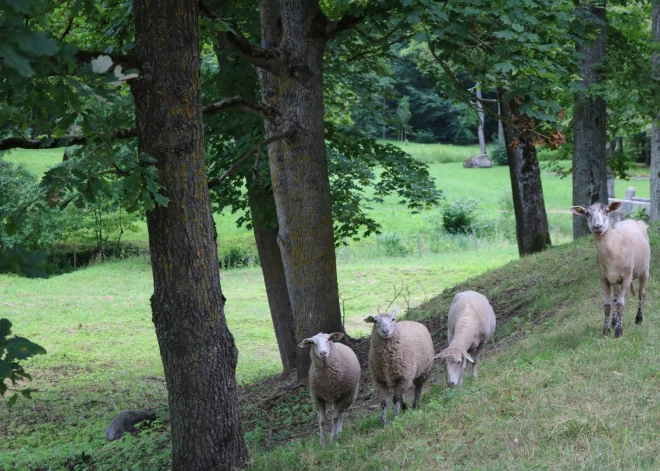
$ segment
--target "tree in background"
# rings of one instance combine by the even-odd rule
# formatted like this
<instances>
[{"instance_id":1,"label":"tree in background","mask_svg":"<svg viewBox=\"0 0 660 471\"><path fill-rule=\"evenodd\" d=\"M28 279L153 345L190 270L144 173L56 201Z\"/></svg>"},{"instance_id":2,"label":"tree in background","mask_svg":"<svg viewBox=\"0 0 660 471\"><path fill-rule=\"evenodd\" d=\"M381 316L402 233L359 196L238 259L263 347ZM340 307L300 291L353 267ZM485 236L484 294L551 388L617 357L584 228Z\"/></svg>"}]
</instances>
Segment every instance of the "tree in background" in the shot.
<instances>
[{"instance_id":1,"label":"tree in background","mask_svg":"<svg viewBox=\"0 0 660 471\"><path fill-rule=\"evenodd\" d=\"M461 85L458 73L467 72L485 88L498 89L503 118L516 220L516 231L520 256L545 249L550 243L550 239L535 144L542 142L559 143L562 136L552 128L560 107L555 98L574 59L565 45L572 37L570 27L575 15L572 2L562 1L553 2L550 8L546 2L490 2L488 9L476 10L471 2L453 2L442 8L429 2L420 39L425 37L432 59L427 74L433 71L446 74L453 81L457 98L467 102L478 99Z\"/></svg>"},{"instance_id":2,"label":"tree in background","mask_svg":"<svg viewBox=\"0 0 660 471\"><path fill-rule=\"evenodd\" d=\"M577 51L580 56L579 72L583 85L575 95L575 103L573 111L573 204L585 207L597 202L607 203L608 199L607 185L606 144L606 122L607 118L605 98L597 91L604 81L603 72L607 45L606 9L603 2L588 1L583 8L591 14L592 23L597 31L591 41L578 43ZM586 219L573 215L573 235L575 239L589 234Z\"/></svg>"},{"instance_id":3,"label":"tree in background","mask_svg":"<svg viewBox=\"0 0 660 471\"><path fill-rule=\"evenodd\" d=\"M660 220L660 126L657 121L660 120L660 114L657 114L652 123L651 148L650 193L650 221L656 221ZM660 44L660 2L656 0L652 1L652 35L654 43L656 47ZM657 83L660 79L660 52L653 52L652 61L653 71L652 80Z\"/></svg>"}]
</instances>

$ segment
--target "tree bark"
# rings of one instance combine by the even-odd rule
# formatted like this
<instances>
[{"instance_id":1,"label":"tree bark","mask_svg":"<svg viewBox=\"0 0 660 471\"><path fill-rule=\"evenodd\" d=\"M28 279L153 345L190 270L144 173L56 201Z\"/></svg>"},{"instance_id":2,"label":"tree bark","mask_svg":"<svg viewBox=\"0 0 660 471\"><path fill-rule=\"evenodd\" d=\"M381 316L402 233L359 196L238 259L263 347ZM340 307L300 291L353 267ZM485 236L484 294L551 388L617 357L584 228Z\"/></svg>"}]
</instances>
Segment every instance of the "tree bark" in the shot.
<instances>
[{"instance_id":1,"label":"tree bark","mask_svg":"<svg viewBox=\"0 0 660 471\"><path fill-rule=\"evenodd\" d=\"M579 45L578 50L583 56L580 66L580 74L583 79L583 90L576 93L573 120L573 205L587 207L595 202L608 203L607 183L606 144L606 104L603 97L589 94L589 88L602 82L602 65L605 60L607 37L606 26L602 25L597 39L593 43ZM575 239L589 234L586 219L579 216L573 215L573 234ZM606 21L606 8L590 3L588 7L592 14L604 22Z\"/></svg>"},{"instance_id":2,"label":"tree bark","mask_svg":"<svg viewBox=\"0 0 660 471\"><path fill-rule=\"evenodd\" d=\"M478 136L480 147L480 151L482 155L486 154L486 145L484 131L485 116L484 115L483 106L481 102L482 97L482 93L479 84L477 84L476 93L477 98L476 107L477 107L479 123L478 128Z\"/></svg>"},{"instance_id":3,"label":"tree bark","mask_svg":"<svg viewBox=\"0 0 660 471\"><path fill-rule=\"evenodd\" d=\"M259 73L263 97L268 104L278 111L276 115L265 119L265 128L267 137L290 130L296 130L293 136L269 145L269 161L279 226L278 239L296 326L295 333L298 340L323 332L343 332L339 302L327 157L324 140L323 55L327 39L323 34L326 20L317 2L298 0L261 0L260 6L263 48L276 48L280 51L282 63L277 75L261 67ZM297 378L306 382L310 363L309 355L299 355L297 362Z\"/></svg>"},{"instance_id":4,"label":"tree bark","mask_svg":"<svg viewBox=\"0 0 660 471\"><path fill-rule=\"evenodd\" d=\"M660 120L660 114L658 114L652 124L651 145L650 193L650 221L656 221L660 220L660 127L658 124ZM652 8L652 30L654 42L660 42L660 1L654 0ZM660 54L656 53L652 57L653 65L653 77L656 81L660 79Z\"/></svg>"},{"instance_id":5,"label":"tree bark","mask_svg":"<svg viewBox=\"0 0 660 471\"><path fill-rule=\"evenodd\" d=\"M248 195L254 233L273 323L284 372L288 372L296 367L296 353L297 345L295 333L295 326L282 258L277 239L279 229L276 220L275 202L270 187L265 188L262 181L254 181L247 183Z\"/></svg>"},{"instance_id":6,"label":"tree bark","mask_svg":"<svg viewBox=\"0 0 660 471\"><path fill-rule=\"evenodd\" d=\"M171 421L173 470L228 470L247 462L247 452L239 417L235 372L238 353L232 336L227 327L220 283L215 226L211 215L205 168L199 69L198 3L185 0L162 0L155 2L136 0L134 4L135 26L135 52L142 66L139 77L132 82L140 152L155 157L163 194L171 200L166 207L157 206L147 213L147 219L155 293L151 297L152 313L165 373Z\"/></svg>"},{"instance_id":7,"label":"tree bark","mask_svg":"<svg viewBox=\"0 0 660 471\"><path fill-rule=\"evenodd\" d=\"M276 209L271 186L270 171L262 166L258 166L254 171L246 173L245 182L250 210L254 235L267 294L271 316L284 372L288 372L296 367L296 356L297 344L295 337L295 327L281 255L277 240L278 230ZM235 56L231 57L231 53L220 38L216 47L216 55L218 59L221 89L220 93L229 96L247 96L258 100L259 90L258 78L254 67L242 58ZM261 121L249 120L241 121L243 126L254 121L254 126L262 126ZM231 15L222 9L224 5L213 5L225 17ZM243 128L235 132L242 135Z\"/></svg>"},{"instance_id":8,"label":"tree bark","mask_svg":"<svg viewBox=\"0 0 660 471\"><path fill-rule=\"evenodd\" d=\"M503 92L499 91L502 114L505 119L504 134L510 173L516 221L516 232L519 252L520 256L538 252L546 249L551 244L545 207L539 165L536 153L536 149L530 131L532 122L531 118L518 114L518 105L515 99L510 101L502 99Z\"/></svg>"}]
</instances>

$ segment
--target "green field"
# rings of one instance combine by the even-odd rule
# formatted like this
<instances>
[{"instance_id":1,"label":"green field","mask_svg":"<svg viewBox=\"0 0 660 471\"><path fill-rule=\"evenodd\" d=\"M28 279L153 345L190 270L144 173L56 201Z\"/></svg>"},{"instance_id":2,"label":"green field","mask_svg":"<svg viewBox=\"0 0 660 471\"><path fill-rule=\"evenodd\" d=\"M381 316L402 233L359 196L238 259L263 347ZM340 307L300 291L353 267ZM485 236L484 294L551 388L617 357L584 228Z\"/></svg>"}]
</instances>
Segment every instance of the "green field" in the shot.
<instances>
[{"instance_id":1,"label":"green field","mask_svg":"<svg viewBox=\"0 0 660 471\"><path fill-rule=\"evenodd\" d=\"M477 381L468 380L461 390L445 390L438 367L420 412L408 412L382 431L369 401L349 411L345 431L339 442L322 451L314 434L316 422L306 392L289 396L280 406L265 412L249 399L242 398L247 436L256 469L656 469L660 449L656 430L660 415L658 339L656 271L652 267L646 322L642 330L631 325L636 303L631 296L627 302L623 341L600 338L602 314L593 248L588 241L564 245L540 255L518 260L513 230L508 168L466 169L456 163L430 163L430 170L448 200L479 198L479 220L496 228L482 237L450 236L438 230L440 209L413 215L393 197L373 209L374 218L382 223L384 233L337 249L339 285L347 332L354 338L369 333L363 317L393 304L409 310L416 319L444 318L455 284L482 291L498 304L498 333ZM85 469L167 469L169 440L165 384L148 303L152 290L151 269L147 257L109 261L45 280L0 275L0 316L12 319L14 333L32 339L49 352L24 363L35 380L29 385L39 389L32 400L21 400L10 410L0 403L0 470ZM222 291L227 298L226 317L239 349L238 383L246 386L281 371L260 268L252 267L221 271ZM554 244L571 240L571 180L543 174L543 187ZM121 409L152 408L164 418L164 423L138 436L107 444L103 430ZM220 250L252 238L248 230L235 228L236 215L216 215ZM5 159L25 160L36 174L60 161L61 151L3 155ZM649 196L648 179L633 182L639 196ZM303 438L281 446L287 439L266 438L283 435ZM387 256L391 247L402 248L401 256ZM618 194L632 183L617 181ZM146 241L145 229L130 237ZM436 145L428 145L427 153L441 153ZM660 256L653 236L654 257ZM366 383L362 393L368 396L370 388Z\"/></svg>"}]
</instances>

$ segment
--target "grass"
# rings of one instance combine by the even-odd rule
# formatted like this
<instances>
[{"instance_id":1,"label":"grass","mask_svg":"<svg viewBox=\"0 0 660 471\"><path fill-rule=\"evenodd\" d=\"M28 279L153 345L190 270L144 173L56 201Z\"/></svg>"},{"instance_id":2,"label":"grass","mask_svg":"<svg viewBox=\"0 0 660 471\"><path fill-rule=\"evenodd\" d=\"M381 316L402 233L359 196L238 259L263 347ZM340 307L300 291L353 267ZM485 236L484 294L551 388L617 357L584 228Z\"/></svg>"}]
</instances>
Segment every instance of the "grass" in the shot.
<instances>
[{"instance_id":1,"label":"grass","mask_svg":"<svg viewBox=\"0 0 660 471\"><path fill-rule=\"evenodd\" d=\"M428 324L440 349L446 331L443 322L455 286L483 291L494 303L500 324L477 382L468 380L461 390L445 390L439 369L425 395L423 410L406 413L382 431L374 410L371 388L365 375L358 404L348 413L346 431L339 442L322 451L316 443L316 423L306 390L273 396L286 380L266 377L279 372L279 363L260 267L221 270L222 291L228 299L226 317L239 349L237 378L243 389L241 408L254 469L606 469L652 469L658 466L657 424L660 414L658 353L653 341L660 333L652 318L658 307L653 265L645 328L631 326L635 301L629 299L623 340L601 339L601 312L593 249L588 241L560 246L543 254L519 260L512 232L509 168L462 169L463 154L452 163L430 163L430 171L448 199L479 198L479 220L495 228L481 238L450 236L438 231L439 210L413 215L392 196L371 211L375 219L383 223L383 234L338 248L339 288L347 332L355 338L369 333L363 317L394 304L410 310L410 316ZM0 316L13 320L15 333L43 345L49 353L26 362L26 370L35 376L31 385L41 390L29 401L20 399L11 411L0 403L0 470L121 469L169 469L169 434L165 385L148 303L152 290L151 269L146 258L110 261L44 281L0 275ZM543 185L554 244L568 241L571 228L571 180L543 174ZM104 429L121 409L156 409L163 421L142 433L110 444L103 439ZM235 228L236 215L215 215L221 251L252 243L249 230ZM442 147L406 144L422 158L444 160ZM36 173L59 161L61 152L49 152L43 159L26 156ZM362 340L355 347L364 357L366 345ZM617 194L630 183L617 181ZM473 149L463 150L465 158L475 155ZM660 256L653 237L654 258ZM135 237L146 241L146 230ZM386 256L392 250L404 256Z\"/></svg>"},{"instance_id":2,"label":"grass","mask_svg":"<svg viewBox=\"0 0 660 471\"><path fill-rule=\"evenodd\" d=\"M384 469L501 470L554 469L658 469L660 452L657 427L660 416L660 352L657 347L660 325L654 321L660 290L651 282L644 326L633 325L636 302L630 297L624 317L624 337L620 340L602 337L602 311L592 242L585 240L517 261L467 281L412 311L409 317L424 321L433 328L445 314L455 292L471 288L487 294L498 316L498 327L477 379L468 378L461 389L446 389L439 366L425 394L421 410L408 412L381 429L375 410L351 410L351 421L339 441L321 450L314 435L266 452L254 449L252 470L319 469L379 470ZM657 231L652 236L653 258L660 256ZM658 268L652 267L652 279L658 279Z\"/></svg>"}]
</instances>

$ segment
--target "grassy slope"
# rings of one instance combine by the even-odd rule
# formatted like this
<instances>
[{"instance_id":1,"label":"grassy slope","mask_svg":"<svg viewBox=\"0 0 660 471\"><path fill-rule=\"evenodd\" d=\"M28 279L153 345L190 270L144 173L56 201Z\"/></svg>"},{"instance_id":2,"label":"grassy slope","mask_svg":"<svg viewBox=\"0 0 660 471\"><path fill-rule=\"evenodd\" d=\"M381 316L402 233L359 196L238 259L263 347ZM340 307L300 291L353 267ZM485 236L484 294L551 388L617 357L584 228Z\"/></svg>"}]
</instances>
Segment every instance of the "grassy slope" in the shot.
<instances>
[{"instance_id":1,"label":"grassy slope","mask_svg":"<svg viewBox=\"0 0 660 471\"><path fill-rule=\"evenodd\" d=\"M254 456L253 470L324 469L382 470L415 469L525 470L530 469L659 469L660 445L657 428L660 415L660 360L658 310L658 267L653 265L644 326L634 326L635 298L629 298L624 319L624 337L620 340L602 337L602 312L593 245L587 239L518 261L470 280L437 297L411 313L410 318L422 319L432 327L439 349L444 345L444 317L455 292L466 289L480 290L491 299L498 318L498 328L476 381L468 378L461 389L445 389L441 369L437 367L432 386L426 391L421 410L406 413L381 430L376 411L353 410L341 440L324 450L318 447L316 435ZM658 235L652 237L653 259L660 257ZM315 422L310 411L308 421Z\"/></svg>"}]
</instances>

